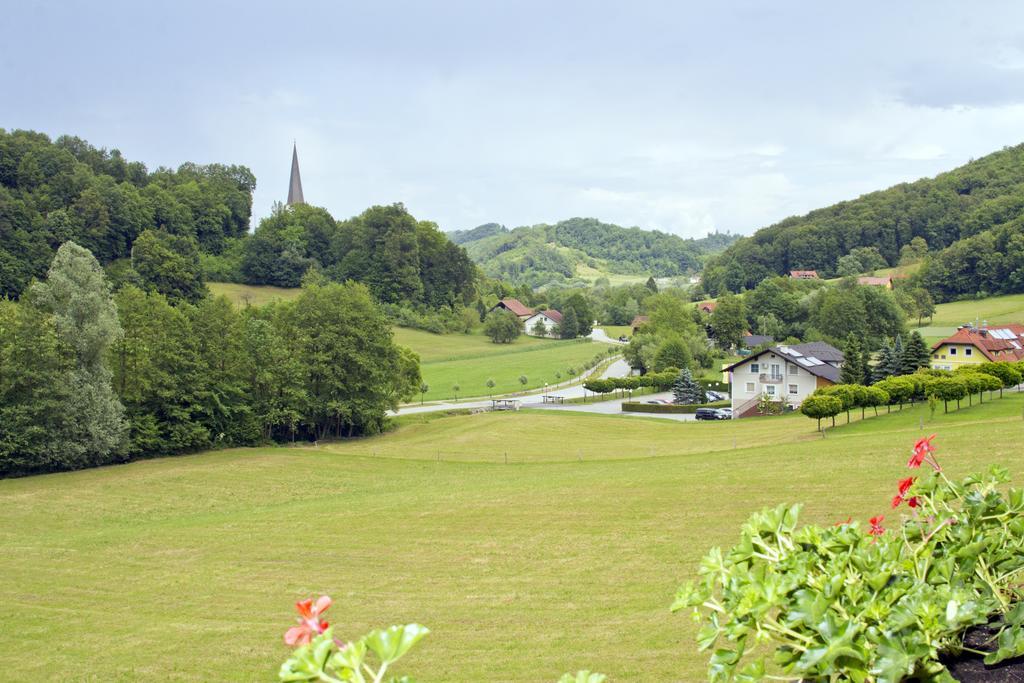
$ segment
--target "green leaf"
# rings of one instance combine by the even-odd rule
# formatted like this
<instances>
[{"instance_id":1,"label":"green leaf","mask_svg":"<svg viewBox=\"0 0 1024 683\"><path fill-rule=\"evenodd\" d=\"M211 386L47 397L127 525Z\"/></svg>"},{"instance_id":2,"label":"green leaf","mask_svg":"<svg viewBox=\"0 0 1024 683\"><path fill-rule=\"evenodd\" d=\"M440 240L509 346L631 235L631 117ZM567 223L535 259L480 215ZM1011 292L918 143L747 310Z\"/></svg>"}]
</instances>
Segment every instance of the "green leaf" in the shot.
<instances>
[{"instance_id":1,"label":"green leaf","mask_svg":"<svg viewBox=\"0 0 1024 683\"><path fill-rule=\"evenodd\" d=\"M429 633L428 629L418 624L411 624L407 625L395 625L385 629L373 630L362 639L370 650L374 652L381 661L389 664L395 662L405 654L421 639Z\"/></svg>"},{"instance_id":2,"label":"green leaf","mask_svg":"<svg viewBox=\"0 0 1024 683\"><path fill-rule=\"evenodd\" d=\"M999 635L997 639L998 648L995 652L988 655L984 658L984 663L987 665L995 664L1024 654L1024 630L1020 627L1015 626L1005 628Z\"/></svg>"}]
</instances>

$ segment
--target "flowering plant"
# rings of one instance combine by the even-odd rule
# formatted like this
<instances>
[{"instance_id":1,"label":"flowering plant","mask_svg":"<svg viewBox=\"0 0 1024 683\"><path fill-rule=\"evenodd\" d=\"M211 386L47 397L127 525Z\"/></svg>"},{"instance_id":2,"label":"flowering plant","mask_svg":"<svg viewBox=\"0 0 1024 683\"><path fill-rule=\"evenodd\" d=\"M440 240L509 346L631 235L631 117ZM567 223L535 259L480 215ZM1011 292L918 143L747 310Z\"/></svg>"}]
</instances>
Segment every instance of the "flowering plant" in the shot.
<instances>
[{"instance_id":1,"label":"flowering plant","mask_svg":"<svg viewBox=\"0 0 1024 683\"><path fill-rule=\"evenodd\" d=\"M1007 470L993 466L987 473L952 481L942 472L929 437L916 442L908 467L930 466L928 474L901 480L890 506L909 511L894 529L886 529L882 514L872 518L867 529L849 519L827 528L811 525L798 527L799 506L781 506L754 514L743 527L739 543L726 553L714 547L702 561L699 580L680 587L672 611L690 607L701 626L697 639L700 650L712 650L708 674L711 681L758 681L780 670L787 680L893 683L909 679L953 681L942 660L969 650L962 637L969 626L992 625L997 633L988 651L978 651L990 665L1024 653L1024 491L1012 488L1004 494L999 487L1008 481Z\"/></svg>"},{"instance_id":2,"label":"flowering plant","mask_svg":"<svg viewBox=\"0 0 1024 683\"><path fill-rule=\"evenodd\" d=\"M372 631L353 642L346 642L335 636L333 627L319 617L333 604L329 596L322 596L315 600L309 599L297 602L296 607L299 614L298 625L287 630L284 636L285 643L296 648L280 668L279 679L285 682L352 683L414 683L408 676L384 678L390 666L402 657L430 631L419 624L398 625ZM574 674L565 673L557 683L602 683L607 679L603 674L580 671Z\"/></svg>"}]
</instances>

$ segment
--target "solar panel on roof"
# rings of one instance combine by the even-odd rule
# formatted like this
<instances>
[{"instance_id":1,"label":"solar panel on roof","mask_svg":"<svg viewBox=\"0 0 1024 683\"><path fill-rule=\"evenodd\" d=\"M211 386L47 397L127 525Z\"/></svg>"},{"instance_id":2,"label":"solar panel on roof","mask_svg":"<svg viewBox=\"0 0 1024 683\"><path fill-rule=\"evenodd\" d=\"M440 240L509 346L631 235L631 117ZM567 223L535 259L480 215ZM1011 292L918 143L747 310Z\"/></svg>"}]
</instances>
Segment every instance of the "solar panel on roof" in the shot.
<instances>
[{"instance_id":1,"label":"solar panel on roof","mask_svg":"<svg viewBox=\"0 0 1024 683\"><path fill-rule=\"evenodd\" d=\"M1019 342L1013 339L1010 343L1017 349L1021 349L1022 348Z\"/></svg>"},{"instance_id":2,"label":"solar panel on roof","mask_svg":"<svg viewBox=\"0 0 1024 683\"><path fill-rule=\"evenodd\" d=\"M801 357L796 359L798 363L802 364L806 367L812 367L814 364L807 358L806 358Z\"/></svg>"},{"instance_id":3,"label":"solar panel on roof","mask_svg":"<svg viewBox=\"0 0 1024 683\"><path fill-rule=\"evenodd\" d=\"M811 364L816 366L819 365L824 365L824 362L814 357L808 357L807 360L811 362Z\"/></svg>"}]
</instances>

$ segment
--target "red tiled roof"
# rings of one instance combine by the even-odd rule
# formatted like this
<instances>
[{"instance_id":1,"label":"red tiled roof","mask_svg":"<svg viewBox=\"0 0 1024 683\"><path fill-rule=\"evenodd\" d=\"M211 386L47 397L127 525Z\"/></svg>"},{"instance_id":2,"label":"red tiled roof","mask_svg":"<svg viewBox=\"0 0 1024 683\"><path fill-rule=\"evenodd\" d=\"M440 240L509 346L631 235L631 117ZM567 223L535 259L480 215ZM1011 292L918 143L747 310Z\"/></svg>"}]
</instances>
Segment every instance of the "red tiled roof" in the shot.
<instances>
[{"instance_id":1,"label":"red tiled roof","mask_svg":"<svg viewBox=\"0 0 1024 683\"><path fill-rule=\"evenodd\" d=\"M711 313L716 309L717 305L717 301L708 301L696 304L697 308L706 312Z\"/></svg>"},{"instance_id":2,"label":"red tiled roof","mask_svg":"<svg viewBox=\"0 0 1024 683\"><path fill-rule=\"evenodd\" d=\"M990 361L1015 361L1024 359L1024 325L1016 324L1007 324L981 329L969 327L961 327L952 335L938 342L932 347L932 351L938 350L942 346L946 344L957 344L970 345L979 350ZM1007 330L1009 334L1001 331Z\"/></svg>"},{"instance_id":3,"label":"red tiled roof","mask_svg":"<svg viewBox=\"0 0 1024 683\"><path fill-rule=\"evenodd\" d=\"M530 316L535 312L530 308L521 303L518 299L512 298L506 298L500 300L498 304L494 307L502 307L512 312L518 316Z\"/></svg>"},{"instance_id":4,"label":"red tiled roof","mask_svg":"<svg viewBox=\"0 0 1024 683\"><path fill-rule=\"evenodd\" d=\"M540 311L540 313L546 316L557 324L561 324L563 317L562 313L557 310L553 309L549 309L544 311Z\"/></svg>"},{"instance_id":5,"label":"red tiled roof","mask_svg":"<svg viewBox=\"0 0 1024 683\"><path fill-rule=\"evenodd\" d=\"M818 278L818 273L814 270L791 270L789 275L793 278L814 279Z\"/></svg>"},{"instance_id":6,"label":"red tiled roof","mask_svg":"<svg viewBox=\"0 0 1024 683\"><path fill-rule=\"evenodd\" d=\"M861 285L878 286L890 286L893 278L886 277L862 276L857 278L857 283Z\"/></svg>"},{"instance_id":7,"label":"red tiled roof","mask_svg":"<svg viewBox=\"0 0 1024 683\"><path fill-rule=\"evenodd\" d=\"M636 315L630 324L631 328L635 328L645 323L649 322L649 316L643 315Z\"/></svg>"}]
</instances>

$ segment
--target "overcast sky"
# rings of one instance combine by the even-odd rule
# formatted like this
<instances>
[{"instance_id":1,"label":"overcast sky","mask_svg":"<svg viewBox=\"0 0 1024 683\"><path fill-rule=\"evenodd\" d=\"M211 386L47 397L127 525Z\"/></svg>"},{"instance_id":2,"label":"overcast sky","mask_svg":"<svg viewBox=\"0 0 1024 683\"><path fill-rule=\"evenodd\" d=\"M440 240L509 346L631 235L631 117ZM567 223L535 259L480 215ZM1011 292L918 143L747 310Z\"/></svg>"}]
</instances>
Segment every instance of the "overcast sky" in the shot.
<instances>
[{"instance_id":1,"label":"overcast sky","mask_svg":"<svg viewBox=\"0 0 1024 683\"><path fill-rule=\"evenodd\" d=\"M416 216L453 231L492 221L514 226L584 216L698 237L713 229L749 232L779 219L902 181L932 175L1024 139L1024 3L868 2L847 3L797 2L583 2L531 1L266 3L262 2L42 2L3 0L4 38L0 43L0 127L75 134L153 167L187 161L247 164L258 177L254 213L258 218L286 196L292 141L297 140L306 200L344 219L374 204L403 201Z\"/></svg>"}]
</instances>

